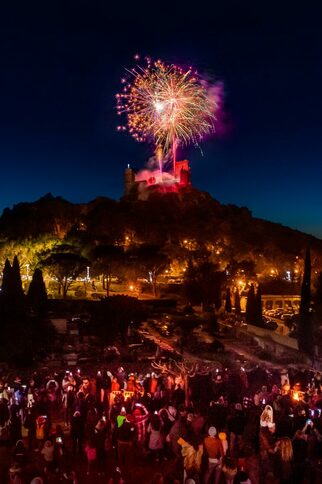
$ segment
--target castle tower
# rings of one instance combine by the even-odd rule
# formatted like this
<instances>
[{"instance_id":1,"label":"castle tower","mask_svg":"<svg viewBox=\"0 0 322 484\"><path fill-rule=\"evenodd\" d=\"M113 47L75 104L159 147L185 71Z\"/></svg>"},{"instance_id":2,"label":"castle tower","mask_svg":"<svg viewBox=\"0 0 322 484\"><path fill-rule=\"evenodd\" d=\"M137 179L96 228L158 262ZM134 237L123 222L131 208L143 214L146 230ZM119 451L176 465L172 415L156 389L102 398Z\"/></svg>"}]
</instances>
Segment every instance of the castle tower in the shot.
<instances>
[{"instance_id":1,"label":"castle tower","mask_svg":"<svg viewBox=\"0 0 322 484\"><path fill-rule=\"evenodd\" d=\"M130 194L132 190L135 183L135 174L133 170L128 163L126 170L125 168L124 177L124 195L126 196Z\"/></svg>"},{"instance_id":2,"label":"castle tower","mask_svg":"<svg viewBox=\"0 0 322 484\"><path fill-rule=\"evenodd\" d=\"M185 186L191 185L191 174L190 170L189 161L188 160L185 160L181 161L177 161L176 164L176 171L175 176L176 180L178 180L180 185Z\"/></svg>"}]
</instances>

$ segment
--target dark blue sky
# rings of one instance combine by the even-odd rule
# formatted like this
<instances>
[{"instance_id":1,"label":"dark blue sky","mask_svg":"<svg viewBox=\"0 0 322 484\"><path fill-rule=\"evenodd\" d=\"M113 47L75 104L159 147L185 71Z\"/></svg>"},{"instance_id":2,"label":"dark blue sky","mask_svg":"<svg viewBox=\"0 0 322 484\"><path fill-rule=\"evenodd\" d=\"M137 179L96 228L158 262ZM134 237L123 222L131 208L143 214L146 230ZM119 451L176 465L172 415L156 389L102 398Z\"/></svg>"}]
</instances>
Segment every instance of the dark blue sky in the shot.
<instances>
[{"instance_id":1,"label":"dark blue sky","mask_svg":"<svg viewBox=\"0 0 322 484\"><path fill-rule=\"evenodd\" d=\"M223 81L225 88L225 134L217 135L202 144L203 153L192 147L180 153L191 160L194 186L210 192L219 201L249 207L254 215L282 223L322 237L322 94L322 48L321 11L304 2L298 6L292 1L233 2L199 1L190 8L185 2L131 2L95 0L31 1L2 2L0 9L0 151L1 173L0 210L21 201L33 201L49 191L75 202L88 201L101 194L118 199L122 195L123 170L128 162L141 169L153 150L150 146L137 144L129 135L116 132L115 94L120 88L120 80L125 66L131 66L135 52L193 66Z\"/></svg>"}]
</instances>

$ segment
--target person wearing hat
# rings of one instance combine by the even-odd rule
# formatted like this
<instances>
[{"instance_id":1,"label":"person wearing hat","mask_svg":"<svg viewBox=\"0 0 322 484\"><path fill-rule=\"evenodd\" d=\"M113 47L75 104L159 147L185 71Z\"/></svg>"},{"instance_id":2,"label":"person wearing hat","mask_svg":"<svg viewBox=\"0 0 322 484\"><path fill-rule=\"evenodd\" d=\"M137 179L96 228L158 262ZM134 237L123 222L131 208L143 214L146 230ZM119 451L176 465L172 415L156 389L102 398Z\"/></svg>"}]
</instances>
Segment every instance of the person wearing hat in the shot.
<instances>
[{"instance_id":1,"label":"person wearing hat","mask_svg":"<svg viewBox=\"0 0 322 484\"><path fill-rule=\"evenodd\" d=\"M205 452L208 458L208 462L207 467L205 474L204 480L205 484L213 483L218 484L220 478L221 472L221 461L224 456L224 452L223 447L221 441L217 436L217 431L215 427L211 426L208 431L208 436L204 438L204 446Z\"/></svg>"}]
</instances>

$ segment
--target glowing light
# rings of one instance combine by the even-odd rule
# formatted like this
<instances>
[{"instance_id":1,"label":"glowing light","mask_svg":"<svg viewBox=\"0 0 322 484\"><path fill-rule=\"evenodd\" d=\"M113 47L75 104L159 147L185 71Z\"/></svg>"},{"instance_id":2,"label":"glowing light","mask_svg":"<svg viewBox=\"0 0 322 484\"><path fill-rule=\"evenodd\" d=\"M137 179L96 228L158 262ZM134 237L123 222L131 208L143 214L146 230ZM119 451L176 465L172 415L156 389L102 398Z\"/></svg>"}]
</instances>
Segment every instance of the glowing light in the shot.
<instances>
[{"instance_id":1,"label":"glowing light","mask_svg":"<svg viewBox=\"0 0 322 484\"><path fill-rule=\"evenodd\" d=\"M155 107L155 108L157 112L162 112L160 111L164 110L165 106L165 104L161 102L157 101L154 103Z\"/></svg>"},{"instance_id":2,"label":"glowing light","mask_svg":"<svg viewBox=\"0 0 322 484\"><path fill-rule=\"evenodd\" d=\"M298 401L300 400L299 393L300 392L294 391L293 394L292 398L294 399L292 400Z\"/></svg>"},{"instance_id":3,"label":"glowing light","mask_svg":"<svg viewBox=\"0 0 322 484\"><path fill-rule=\"evenodd\" d=\"M124 77L121 82L125 85L121 94L116 95L118 114L125 114L127 118L127 128L131 135L138 141L153 141L156 146L160 146L164 153L171 153L175 165L177 147L181 144L187 145L191 143L197 144L202 140L203 136L214 131L215 114L218 108L216 99L209 95L207 83L191 69L183 69L175 65L166 64L160 60L152 62L150 58L146 58L146 63L144 67L137 65L136 68L127 69L129 79L128 83ZM134 59L140 59L137 54Z\"/></svg>"}]
</instances>

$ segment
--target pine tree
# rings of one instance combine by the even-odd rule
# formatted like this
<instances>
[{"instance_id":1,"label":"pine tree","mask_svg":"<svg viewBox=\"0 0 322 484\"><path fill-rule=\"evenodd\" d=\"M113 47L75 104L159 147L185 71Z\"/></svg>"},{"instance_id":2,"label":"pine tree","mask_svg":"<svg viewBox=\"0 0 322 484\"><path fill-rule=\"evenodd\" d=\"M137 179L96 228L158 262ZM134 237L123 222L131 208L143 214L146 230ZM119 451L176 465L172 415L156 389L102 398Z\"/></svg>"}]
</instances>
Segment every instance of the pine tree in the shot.
<instances>
[{"instance_id":1,"label":"pine tree","mask_svg":"<svg viewBox=\"0 0 322 484\"><path fill-rule=\"evenodd\" d=\"M240 315L241 313L240 297L238 289L236 289L235 294L234 303L235 307L235 311L236 315Z\"/></svg>"},{"instance_id":2,"label":"pine tree","mask_svg":"<svg viewBox=\"0 0 322 484\"><path fill-rule=\"evenodd\" d=\"M307 249L306 252L303 278L301 290L301 299L299 316L298 331L298 341L299 349L307 353L312 354L313 348L313 319L310 311L311 297L311 266L310 249Z\"/></svg>"},{"instance_id":3,"label":"pine tree","mask_svg":"<svg viewBox=\"0 0 322 484\"><path fill-rule=\"evenodd\" d=\"M246 322L252 324L255 322L256 315L255 298L255 293L254 286L255 285L251 284L247 297L246 310Z\"/></svg>"},{"instance_id":4,"label":"pine tree","mask_svg":"<svg viewBox=\"0 0 322 484\"><path fill-rule=\"evenodd\" d=\"M28 294L28 299L31 309L38 315L42 315L46 312L47 302L47 294L45 284L43 278L42 271L37 268L34 272L32 280L29 287Z\"/></svg>"},{"instance_id":5,"label":"pine tree","mask_svg":"<svg viewBox=\"0 0 322 484\"><path fill-rule=\"evenodd\" d=\"M232 312L231 295L230 288L228 287L226 292L225 303L225 310L227 313L231 313Z\"/></svg>"}]
</instances>

